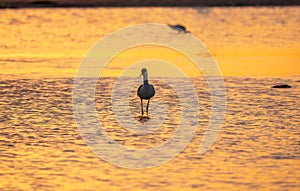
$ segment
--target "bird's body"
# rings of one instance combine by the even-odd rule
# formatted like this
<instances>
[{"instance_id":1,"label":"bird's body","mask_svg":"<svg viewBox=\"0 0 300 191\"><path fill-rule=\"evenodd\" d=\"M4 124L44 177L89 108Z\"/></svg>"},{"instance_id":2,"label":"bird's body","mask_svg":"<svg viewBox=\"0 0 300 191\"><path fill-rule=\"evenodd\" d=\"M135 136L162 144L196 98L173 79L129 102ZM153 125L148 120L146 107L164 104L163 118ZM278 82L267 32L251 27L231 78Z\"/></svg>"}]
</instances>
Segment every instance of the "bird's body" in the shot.
<instances>
[{"instance_id":1,"label":"bird's body","mask_svg":"<svg viewBox=\"0 0 300 191\"><path fill-rule=\"evenodd\" d=\"M169 27L180 32L186 33L190 33L191 32L187 31L185 26L179 24L173 25L168 24Z\"/></svg>"},{"instance_id":2,"label":"bird's body","mask_svg":"<svg viewBox=\"0 0 300 191\"><path fill-rule=\"evenodd\" d=\"M139 97L142 99L143 99L147 100L152 98L155 94L155 90L153 85L147 84L143 84L139 86L138 91L138 93L137 91Z\"/></svg>"},{"instance_id":3,"label":"bird's body","mask_svg":"<svg viewBox=\"0 0 300 191\"><path fill-rule=\"evenodd\" d=\"M148 76L147 69L143 68L141 72L142 72L143 78L143 84L139 86L138 91L137 89L137 94L140 98L141 102L141 107L142 117L144 113L143 110L143 100L148 100L147 106L146 109L147 117L148 115L148 110L150 99L155 95L155 91L154 86L148 83Z\"/></svg>"}]
</instances>

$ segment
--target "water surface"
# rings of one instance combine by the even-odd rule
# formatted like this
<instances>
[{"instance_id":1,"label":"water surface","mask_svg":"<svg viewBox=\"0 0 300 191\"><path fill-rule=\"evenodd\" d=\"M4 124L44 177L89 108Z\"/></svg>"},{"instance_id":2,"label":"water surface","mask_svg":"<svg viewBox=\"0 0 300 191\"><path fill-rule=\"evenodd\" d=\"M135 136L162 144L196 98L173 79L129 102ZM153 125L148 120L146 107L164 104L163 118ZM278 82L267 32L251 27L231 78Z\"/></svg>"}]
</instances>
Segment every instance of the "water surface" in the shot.
<instances>
[{"instance_id":1,"label":"water surface","mask_svg":"<svg viewBox=\"0 0 300 191\"><path fill-rule=\"evenodd\" d=\"M0 190L200 190L299 190L300 171L299 160L299 101L300 97L299 56L300 22L299 7L263 7L259 8L248 7L244 8L100 8L74 9L33 9L1 10L0 25L1 40L0 45L0 151ZM92 45L102 37L118 28L145 22L170 23L182 23L206 44L216 58L225 76L225 83L227 90L227 111L224 125L215 145L204 155L199 155L199 146L208 123L211 110L211 94L203 77L191 78L199 100L201 112L198 126L193 139L183 152L169 162L154 168L138 170L119 168L105 162L92 152L80 136L73 116L72 99L72 91L75 74L81 59ZM110 93L115 77L108 77L98 81L96 92L96 111L104 127L110 136L121 144L134 148L150 148L158 145L173 136L174 128L179 122L179 111L178 98L168 84L151 78L158 92L153 101L161 101L169 112L160 131L144 136L134 136L121 128L112 114ZM139 113L139 100L134 93L137 87L133 87L129 99L130 107L133 117ZM270 89L273 85L283 83L292 85L292 89ZM150 105L151 121L159 120ZM127 120L137 120L131 116Z\"/></svg>"}]
</instances>

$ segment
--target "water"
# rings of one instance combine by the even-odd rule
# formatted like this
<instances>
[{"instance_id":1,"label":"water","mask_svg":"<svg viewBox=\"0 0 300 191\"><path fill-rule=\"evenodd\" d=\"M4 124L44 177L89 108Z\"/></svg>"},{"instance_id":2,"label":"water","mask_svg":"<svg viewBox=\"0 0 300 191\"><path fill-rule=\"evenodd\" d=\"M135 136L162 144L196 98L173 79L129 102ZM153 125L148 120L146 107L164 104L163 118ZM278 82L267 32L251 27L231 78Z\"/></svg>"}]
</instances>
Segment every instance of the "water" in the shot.
<instances>
[{"instance_id":1,"label":"water","mask_svg":"<svg viewBox=\"0 0 300 191\"><path fill-rule=\"evenodd\" d=\"M0 162L1 166L0 179L0 190L176 190L299 190L299 154L299 101L300 95L299 76L291 76L299 71L297 54L299 35L299 7L280 8L152 8L152 14L147 16L148 8L37 9L0 10L4 15L1 19L1 29L0 124ZM184 23L210 47L214 47L212 52L225 70L230 70L225 79L227 95L227 106L226 119L215 145L204 155L199 155L199 147L208 123L211 110L211 94L204 78L191 78L199 100L201 113L195 136L184 151L170 161L158 167L138 170L119 168L105 162L92 152L82 139L75 123L72 104L72 93L75 71L88 48L106 34L120 27L141 22L154 22L167 23L172 21ZM157 133L140 136L135 136L120 127L114 117L110 103L111 88L116 78L108 77L97 82L96 101L96 108L98 116L109 135L119 143L129 147L138 149L156 146L171 138L180 117L178 98L170 86L162 81L153 79L151 83L155 84L158 93L153 101L161 101L168 112L163 125ZM237 58L236 65L242 65L239 61L259 56L264 61L274 61L278 66L284 58L287 64L279 67L283 71L274 78L274 69L269 65L269 70L261 73L255 64L248 70L249 65L243 70L232 70L230 64L234 64L229 58ZM136 86L129 97L129 105L132 115L128 120L134 120L139 111L139 101L135 94ZM293 85L292 89L270 89L272 85L283 83ZM150 104L150 113L152 122L160 119L155 113L155 108ZM249 47L236 55L232 55L237 47ZM261 76L245 76L256 70ZM280 59L272 56L276 51L281 51ZM261 55L260 49L269 49L267 55ZM247 13L245 18L235 18L243 12ZM246 52L251 48L256 50L250 53ZM294 73L286 72L293 68ZM242 75L236 78L229 75ZM184 13L185 17L177 18ZM244 22L244 27L238 27Z\"/></svg>"},{"instance_id":2,"label":"water","mask_svg":"<svg viewBox=\"0 0 300 191\"><path fill-rule=\"evenodd\" d=\"M167 163L155 168L140 170L133 170L118 168L104 162L93 153L82 140L74 123L71 96L73 79L5 80L1 81L1 170L1 186L7 190L30 189L94 189L98 188L133 189L150 189L165 188L171 190L175 188L197 189L277 189L281 190L298 188L299 154L299 102L299 83L292 79L284 80L295 87L288 90L270 89L271 84L282 79L232 78L226 78L228 98L226 120L217 142L206 155L198 155L198 149L205 129L207 125L210 109L210 96L204 81L195 81L199 88L198 94L202 112L199 125L194 138L185 150L179 156ZM139 148L147 148L160 144L174 133L174 129L168 128L175 124L176 120L167 119L163 128L156 134L135 137L125 132L115 122L108 103L100 100L110 98L101 96L99 91L97 98L97 111L110 136L120 143L130 147ZM166 97L158 95L156 99L159 99L169 107L176 106L176 99L171 100ZM105 85L109 88L112 84L113 79L108 79L98 86ZM137 113L139 108L138 99L132 101ZM157 91L161 92L160 84L157 84ZM176 118L176 110L170 113ZM163 91L172 93L171 89Z\"/></svg>"},{"instance_id":3,"label":"water","mask_svg":"<svg viewBox=\"0 0 300 191\"><path fill-rule=\"evenodd\" d=\"M236 75L248 76L259 75L267 76L294 75L300 73L299 60L300 18L299 7L254 7L236 8L232 7L226 8L188 8L115 8L51 9L1 9L0 25L1 43L0 41L1 52L0 69L2 74L15 75L20 75L24 78L41 76L56 77L73 77L80 62L90 48L98 41L106 35L121 28L142 23L168 23L173 24L180 23L184 25L207 46L220 65L223 74L231 76Z\"/></svg>"}]
</instances>

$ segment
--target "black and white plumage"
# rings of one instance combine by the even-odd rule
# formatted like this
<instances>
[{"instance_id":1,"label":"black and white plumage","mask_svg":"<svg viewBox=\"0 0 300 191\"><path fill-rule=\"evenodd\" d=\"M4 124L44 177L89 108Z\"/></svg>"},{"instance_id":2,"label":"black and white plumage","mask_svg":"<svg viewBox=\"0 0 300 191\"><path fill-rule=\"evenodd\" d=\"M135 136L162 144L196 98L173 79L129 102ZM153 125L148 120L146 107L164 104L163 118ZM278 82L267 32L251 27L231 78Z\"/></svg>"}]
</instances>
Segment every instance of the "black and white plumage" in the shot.
<instances>
[{"instance_id":1,"label":"black and white plumage","mask_svg":"<svg viewBox=\"0 0 300 191\"><path fill-rule=\"evenodd\" d=\"M185 26L179 24L173 25L168 24L169 27L180 32L186 33L190 33L190 31L187 31Z\"/></svg>"},{"instance_id":2,"label":"black and white plumage","mask_svg":"<svg viewBox=\"0 0 300 191\"><path fill-rule=\"evenodd\" d=\"M141 102L141 109L142 117L144 113L143 108L143 100L148 100L146 108L146 113L148 117L148 109L150 101L151 98L155 95L155 91L154 86L148 83L148 73L146 68L143 68L141 71L141 75L139 76L143 75L143 84L139 86L138 91L137 89L137 94L140 98Z\"/></svg>"}]
</instances>

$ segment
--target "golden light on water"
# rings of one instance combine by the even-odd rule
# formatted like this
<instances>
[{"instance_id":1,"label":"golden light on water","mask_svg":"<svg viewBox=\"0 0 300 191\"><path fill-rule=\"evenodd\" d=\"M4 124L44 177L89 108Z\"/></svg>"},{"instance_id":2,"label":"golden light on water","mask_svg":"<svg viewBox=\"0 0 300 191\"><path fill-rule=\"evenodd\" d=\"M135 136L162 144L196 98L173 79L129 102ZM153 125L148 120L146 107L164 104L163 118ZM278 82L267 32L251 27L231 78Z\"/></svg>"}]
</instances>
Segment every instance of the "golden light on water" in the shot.
<instances>
[{"instance_id":1,"label":"golden light on water","mask_svg":"<svg viewBox=\"0 0 300 191\"><path fill-rule=\"evenodd\" d=\"M299 7L228 7L140 8L87 8L1 9L0 26L1 39L0 44L0 164L1 168L0 190L194 190L297 190L299 186L299 90L300 58ZM74 78L82 60L93 45L107 35L121 28L141 23L181 23L205 44L220 67L225 80L228 101L225 122L215 145L204 155L199 155L199 146L209 122L211 111L211 94L210 89L193 62L179 52L160 46L147 45L128 49L118 54L110 60L100 77L109 77L98 81L96 92L96 111L111 136L115 138L119 143L137 148L146 148L168 140L176 129L170 128L179 121L180 104L168 84L155 81L155 77L173 75L173 69L167 64L158 71L149 70L149 78L156 88L157 94L153 101L162 100L164 106L169 111L164 131L149 134L146 141L140 136L126 134L115 118L110 106L111 98L109 94L114 83L113 77L125 75L136 77L140 74L141 64L158 66L164 63L171 63L190 77L194 85L199 100L201 112L195 137L183 152L168 162L155 168L136 170L119 168L107 163L90 150L80 136L73 117L72 96ZM137 87L133 87L132 93L128 99L134 115L139 113L139 100L135 93ZM293 87L287 90L270 88L273 84L288 83ZM170 33L181 38L183 34L170 29ZM203 58L208 55L195 51L195 55ZM153 108L150 104L150 113L154 115ZM123 74L125 68L129 70Z\"/></svg>"},{"instance_id":2,"label":"golden light on water","mask_svg":"<svg viewBox=\"0 0 300 191\"><path fill-rule=\"evenodd\" d=\"M0 64L0 68L3 74L20 75L30 77L74 77L81 60L95 43L108 34L121 28L136 24L148 22L159 23L169 23L180 15L186 15L176 21L184 24L198 38L206 45L220 66L224 76L254 76L261 75L265 76L296 75L300 73L299 64L300 60L299 55L300 48L298 42L300 37L297 31L299 27L299 14L296 7L278 9L256 8L248 8L245 15L241 10L221 9L214 8L206 9L187 8L183 10L176 8L156 8L157 14L153 14L149 17L146 16L147 8L107 9L103 8L97 9L71 9L67 11L63 9L52 9L0 10L4 13L1 19L2 25L0 32L2 36L0 55L2 59L2 63L8 60L9 64ZM162 12L169 12L169 17L165 16ZM16 62L10 62L10 60L19 60ZM221 19L225 14L226 18ZM113 25L110 19L114 20ZM243 13L243 17L238 16Z\"/></svg>"},{"instance_id":3,"label":"golden light on water","mask_svg":"<svg viewBox=\"0 0 300 191\"><path fill-rule=\"evenodd\" d=\"M174 77L180 75L176 70L182 71L185 75L193 77L202 75L196 64L185 55L177 51L167 47L152 45L145 45L138 47L130 48L116 55L105 67L100 76L119 76L124 75L132 77L136 77L140 75L141 66L139 67L133 67L129 70L128 70L130 66L138 64L144 61L143 67L153 67L156 63L156 69L150 70L151 76L156 77ZM127 73L123 74L124 70ZM169 66L172 65L172 67Z\"/></svg>"},{"instance_id":4,"label":"golden light on water","mask_svg":"<svg viewBox=\"0 0 300 191\"><path fill-rule=\"evenodd\" d=\"M292 48L271 48L262 46L256 47L251 47L243 45L239 48L226 48L226 47L214 51L214 56L219 64L222 71L223 75L228 76L282 76L295 75L300 74L300 46L295 46Z\"/></svg>"}]
</instances>

